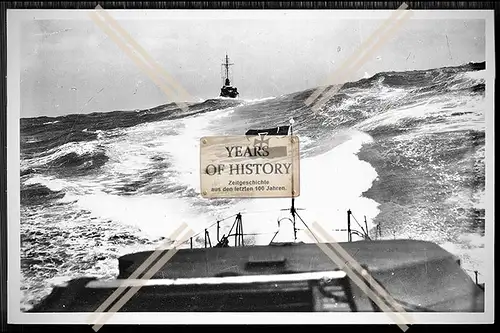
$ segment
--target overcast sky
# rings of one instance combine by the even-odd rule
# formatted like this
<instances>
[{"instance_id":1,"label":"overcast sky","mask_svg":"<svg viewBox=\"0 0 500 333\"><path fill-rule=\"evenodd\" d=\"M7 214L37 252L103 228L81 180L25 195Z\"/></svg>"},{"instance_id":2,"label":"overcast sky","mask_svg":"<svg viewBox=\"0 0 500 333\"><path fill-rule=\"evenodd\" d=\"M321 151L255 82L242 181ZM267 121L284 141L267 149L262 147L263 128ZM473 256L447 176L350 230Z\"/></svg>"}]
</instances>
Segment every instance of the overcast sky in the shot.
<instances>
[{"instance_id":1,"label":"overcast sky","mask_svg":"<svg viewBox=\"0 0 500 333\"><path fill-rule=\"evenodd\" d=\"M355 53L360 46L384 21L379 20L333 19L309 17L291 16L220 19L164 19L118 20L119 24L189 93L193 100L202 100L218 96L221 87L220 64L227 51L233 63L234 83L243 99L253 99L281 95L322 85L333 72ZM23 22L20 36L21 92L21 117L49 116L100 111L129 110L149 108L172 101L95 23L88 18L77 20L32 20ZM367 61L353 76L353 80L382 71L398 71L433 68L485 60L485 20L422 20L413 18L406 21L387 42L369 56Z\"/></svg>"}]
</instances>

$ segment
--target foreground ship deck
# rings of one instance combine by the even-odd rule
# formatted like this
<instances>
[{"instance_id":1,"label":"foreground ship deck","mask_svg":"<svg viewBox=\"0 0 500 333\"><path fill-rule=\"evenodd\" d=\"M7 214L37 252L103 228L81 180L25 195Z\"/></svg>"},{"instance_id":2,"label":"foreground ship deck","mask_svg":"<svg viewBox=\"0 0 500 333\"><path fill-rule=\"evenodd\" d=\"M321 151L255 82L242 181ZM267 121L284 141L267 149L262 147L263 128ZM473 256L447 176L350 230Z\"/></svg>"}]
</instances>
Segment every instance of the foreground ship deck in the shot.
<instances>
[{"instance_id":1,"label":"foreground ship deck","mask_svg":"<svg viewBox=\"0 0 500 333\"><path fill-rule=\"evenodd\" d=\"M119 260L119 275L116 280L101 281L91 278L76 279L62 286L56 287L51 295L30 311L35 312L93 312L124 282L128 287L140 286L139 291L119 310L124 312L201 311L205 312L228 311L379 311L378 307L352 281L316 244L290 243L279 243L265 246L189 249L181 249L148 280L129 280L130 275L153 253L146 251L123 256ZM455 257L435 244L427 242L410 240L382 240L339 243L359 264L366 268L371 275L406 311L469 312L484 312L484 293L461 268Z\"/></svg>"}]
</instances>

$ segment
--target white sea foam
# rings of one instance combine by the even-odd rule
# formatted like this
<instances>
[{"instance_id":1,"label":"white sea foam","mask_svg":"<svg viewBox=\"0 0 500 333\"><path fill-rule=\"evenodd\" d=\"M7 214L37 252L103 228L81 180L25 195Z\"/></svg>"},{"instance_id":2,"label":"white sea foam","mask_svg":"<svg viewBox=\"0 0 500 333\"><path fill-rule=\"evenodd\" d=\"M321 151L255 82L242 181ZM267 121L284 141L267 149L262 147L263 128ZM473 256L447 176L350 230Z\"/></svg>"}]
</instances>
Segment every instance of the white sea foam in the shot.
<instances>
[{"instance_id":1,"label":"white sea foam","mask_svg":"<svg viewBox=\"0 0 500 333\"><path fill-rule=\"evenodd\" d=\"M178 173L176 177L178 182L187 185L191 188L195 189L199 189L200 161L199 163L200 138L204 136L214 135L215 133L211 132L208 125L212 122L220 120L222 117L226 117L235 110L230 108L224 109L193 117L182 119L182 124L179 135L165 137L163 140L163 145L168 151L171 157L174 168Z\"/></svg>"},{"instance_id":2,"label":"white sea foam","mask_svg":"<svg viewBox=\"0 0 500 333\"><path fill-rule=\"evenodd\" d=\"M53 191L60 191L67 187L69 184L68 182L61 179L58 179L54 177L38 175L36 175L25 181L25 184L28 185L40 184L44 186Z\"/></svg>"},{"instance_id":3,"label":"white sea foam","mask_svg":"<svg viewBox=\"0 0 500 333\"><path fill-rule=\"evenodd\" d=\"M347 209L351 209L360 216L365 215L370 221L378 214L377 203L361 196L362 192L368 190L377 176L375 170L368 163L360 161L356 155L363 143L369 142L371 138L363 133L350 131L350 140L321 155L301 160L301 196L297 200L297 204L302 204L307 210L300 214L310 222L314 221L330 223L331 229L345 227ZM199 137L209 134L207 130L207 116L185 119L185 128L181 136L170 138L179 149L172 152L177 168L182 168L183 172L178 177L179 181L196 189L199 187ZM245 216L247 232L268 232L274 230L277 226L276 221L281 216L280 209L289 207L290 199L265 199L244 199L237 202L234 207L234 212L260 212L264 211L268 213L250 214ZM347 132L338 133L344 137ZM264 238L270 239L267 234Z\"/></svg>"},{"instance_id":4,"label":"white sea foam","mask_svg":"<svg viewBox=\"0 0 500 333\"><path fill-rule=\"evenodd\" d=\"M145 235L155 238L162 236L168 237L171 232L184 222L195 231L197 225L203 225L203 221L204 217L198 214L196 208L192 207L189 202L180 198L173 198L166 195L155 195L123 196L108 194L101 192L97 192L94 194L90 194L79 197L77 205L83 209L90 211L92 216L102 219L108 219L120 222L130 226L136 227L142 231Z\"/></svg>"},{"instance_id":5,"label":"white sea foam","mask_svg":"<svg viewBox=\"0 0 500 333\"><path fill-rule=\"evenodd\" d=\"M351 209L360 222L363 223L361 219L365 214L371 228L371 222L379 212L377 203L373 200L362 197L362 193L370 188L377 175L373 167L369 164L359 160L356 154L364 143L369 142L371 138L363 133L351 132L351 139L321 155L301 160L300 196L296 200L296 207L306 209L298 212L310 228L314 222L320 223L326 230L341 229L346 228L347 209ZM257 237L257 241L262 242L270 241L272 235L267 234L277 229L277 220L282 217L290 216L286 211L279 211L290 207L290 199L281 198L275 199L265 198L261 199L247 199L241 200L232 207L234 212L243 212L243 217L245 221L245 232L256 233L267 233L261 237ZM346 232L333 232L338 241L346 241ZM290 236L289 222L284 221L282 226L289 231L284 233L284 236ZM311 242L310 238L300 232L299 239L305 242ZM301 229L307 228L298 220L297 227Z\"/></svg>"},{"instance_id":6,"label":"white sea foam","mask_svg":"<svg viewBox=\"0 0 500 333\"><path fill-rule=\"evenodd\" d=\"M272 97L268 97L253 99L245 99L245 102L248 103L257 103L273 99L277 98L274 96L270 96Z\"/></svg>"},{"instance_id":7,"label":"white sea foam","mask_svg":"<svg viewBox=\"0 0 500 333\"><path fill-rule=\"evenodd\" d=\"M110 157L110 161L102 168L103 172L93 192L79 197L78 205L82 208L92 212L93 216L103 219L110 219L137 227L151 237L165 236L180 223L186 223L195 231L210 222L214 222L216 212L209 214L200 214L199 210L193 204L190 198L174 197L168 194L152 195L122 196L104 193L104 188L110 192L110 187L118 184L120 178L117 174L138 178L141 171L147 171L151 164L151 157L158 156L165 158L172 165L171 170L164 170L170 174L169 182L173 184L185 185L196 190L199 186L199 138L210 133L205 130L209 119L215 119L231 112L230 108L190 118L139 125L128 130L124 137L119 137L107 144L107 153ZM111 174L119 179L107 179Z\"/></svg>"},{"instance_id":8,"label":"white sea foam","mask_svg":"<svg viewBox=\"0 0 500 333\"><path fill-rule=\"evenodd\" d=\"M460 106L456 107L452 107L450 101L441 99L431 99L426 101L397 108L375 115L356 125L355 128L362 130L372 130L381 126L402 126L401 124L404 120L413 119L423 119L435 116L440 116L447 117L448 121L444 123L431 123L422 125L418 127L417 132L422 133L447 132L449 131L470 129L475 130L484 130L484 120L485 104L484 99L480 97L476 98L467 97L460 102ZM395 139L405 139L404 134Z\"/></svg>"},{"instance_id":9,"label":"white sea foam","mask_svg":"<svg viewBox=\"0 0 500 333\"><path fill-rule=\"evenodd\" d=\"M186 222L196 233L220 218L242 212L244 217L246 233L266 233L261 237L256 237L257 242L269 242L277 226L277 219L288 215L283 209L289 208L290 199L250 199L232 200L230 204L214 206L197 197L175 197L169 194L157 195L121 196L100 192L79 197L78 204L83 208L92 212L96 217L113 220L137 227L152 237L166 235L179 223ZM343 137L340 144L321 155L301 160L301 195L296 201L298 206L307 210L298 212L310 226L314 222L322 223L328 230L345 228L347 210L351 209L360 221L365 214L370 223L378 213L378 203L362 197L362 193L370 188L377 175L371 165L358 159L356 154L363 144L372 140L369 136L360 132L351 131L337 134ZM108 153L113 157L107 168L136 170L147 167L146 159L154 153L167 155L174 171L169 181L173 183L186 185L199 192L199 141L202 136L212 135L210 123L218 121L231 113L233 109L225 109L193 117L138 127L130 130L126 139L108 145ZM161 131L176 128L176 135L162 135ZM345 232L336 232L340 240L345 240ZM307 144L309 138L304 137L302 145ZM299 221L297 227L304 228ZM302 237L303 242L311 239ZM285 229L287 222L282 222ZM157 135L151 136L156 131Z\"/></svg>"}]
</instances>

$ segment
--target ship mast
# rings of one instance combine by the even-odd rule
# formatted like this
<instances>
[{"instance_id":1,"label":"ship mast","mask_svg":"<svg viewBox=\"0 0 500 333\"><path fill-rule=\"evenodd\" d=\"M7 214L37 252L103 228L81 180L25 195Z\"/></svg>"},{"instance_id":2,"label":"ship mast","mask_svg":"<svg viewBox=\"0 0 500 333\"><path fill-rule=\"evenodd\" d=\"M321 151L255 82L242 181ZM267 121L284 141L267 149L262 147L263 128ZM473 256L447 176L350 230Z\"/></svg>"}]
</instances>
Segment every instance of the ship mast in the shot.
<instances>
[{"instance_id":1,"label":"ship mast","mask_svg":"<svg viewBox=\"0 0 500 333\"><path fill-rule=\"evenodd\" d=\"M223 78L224 81L224 85L228 86L230 85L229 74L229 66L232 65L233 65L233 63L229 63L229 59L227 53L226 54L225 59L225 63L222 64L223 67L224 65L225 71L225 78Z\"/></svg>"}]
</instances>

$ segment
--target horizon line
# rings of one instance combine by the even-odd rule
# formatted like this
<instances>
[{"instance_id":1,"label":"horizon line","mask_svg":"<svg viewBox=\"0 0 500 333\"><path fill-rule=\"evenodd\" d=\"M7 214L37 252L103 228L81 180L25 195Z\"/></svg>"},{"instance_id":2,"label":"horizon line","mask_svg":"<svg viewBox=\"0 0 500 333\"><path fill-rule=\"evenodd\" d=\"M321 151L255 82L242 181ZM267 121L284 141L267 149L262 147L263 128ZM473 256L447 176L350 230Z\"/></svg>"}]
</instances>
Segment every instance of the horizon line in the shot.
<instances>
[{"instance_id":1,"label":"horizon line","mask_svg":"<svg viewBox=\"0 0 500 333\"><path fill-rule=\"evenodd\" d=\"M190 104L189 106L200 104L210 100L216 100L220 99L220 96L213 96L215 97L200 98L196 101L172 101L147 108L139 108L124 110L115 110L103 111L105 110L97 111L99 110L83 113L69 113L61 115L53 116L42 115L31 117L24 117L20 116L19 119L26 119L49 118L53 119L57 118L61 118L69 116L100 114L119 112L140 112L149 111L153 109L168 106L173 104L182 103ZM411 69L403 71L383 71L375 73L371 76L353 81L347 81L343 83L336 83L339 84L356 83L365 80L369 80L378 75L386 73L400 73L409 72L430 71L449 68L457 68L473 64L486 64L486 60L481 61L471 61L457 65L439 67L435 67L423 69ZM269 99L301 93L307 92L309 90L313 90L322 86L315 86L317 87L312 87L301 90L285 93L278 96L268 96L256 98L244 99L232 99L235 101L243 101L241 102L263 99ZM178 109L178 106L171 111ZM485 68L480 70L486 70L486 65ZM327 86L332 86L333 84Z\"/></svg>"}]
</instances>

